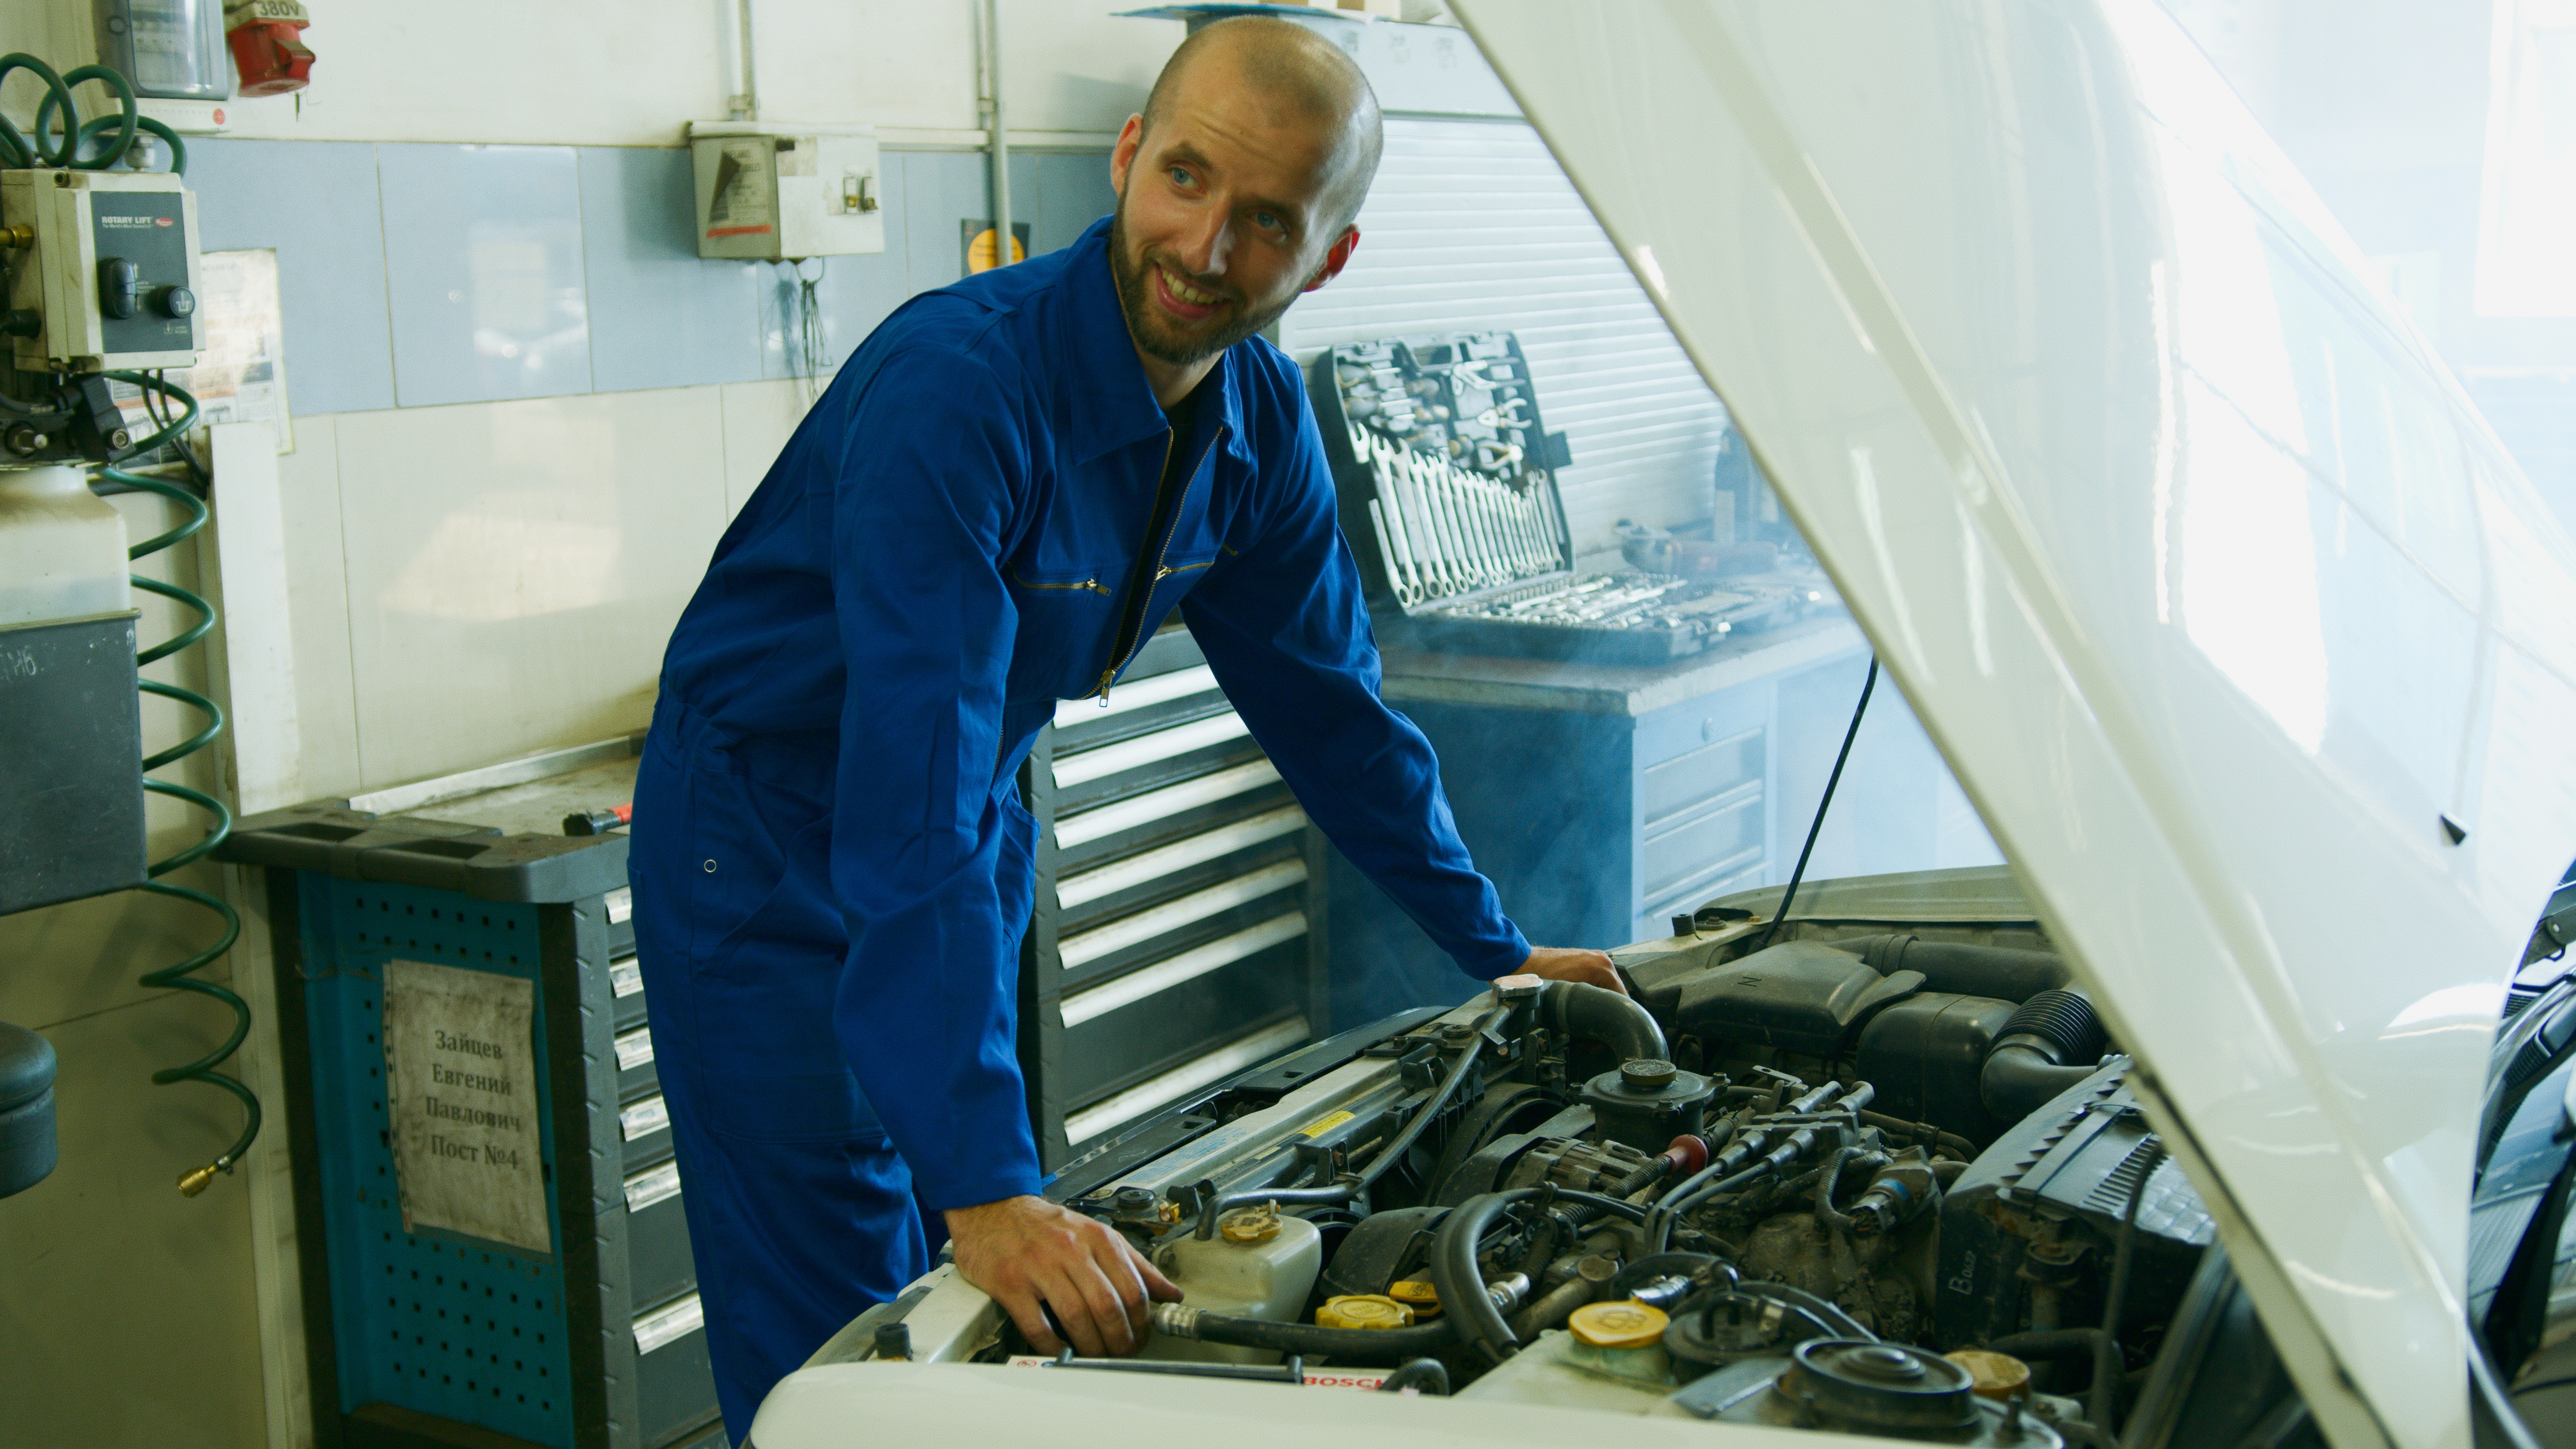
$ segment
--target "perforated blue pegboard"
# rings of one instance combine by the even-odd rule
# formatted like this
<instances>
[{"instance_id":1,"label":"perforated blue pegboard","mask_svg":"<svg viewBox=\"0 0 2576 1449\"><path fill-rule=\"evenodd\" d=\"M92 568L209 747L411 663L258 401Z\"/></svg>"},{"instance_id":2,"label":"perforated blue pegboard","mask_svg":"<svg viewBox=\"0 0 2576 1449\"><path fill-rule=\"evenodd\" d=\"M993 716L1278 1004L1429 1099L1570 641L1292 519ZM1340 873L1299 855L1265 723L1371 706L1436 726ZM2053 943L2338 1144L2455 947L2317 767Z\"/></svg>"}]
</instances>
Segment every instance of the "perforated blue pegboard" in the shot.
<instances>
[{"instance_id":1,"label":"perforated blue pegboard","mask_svg":"<svg viewBox=\"0 0 2576 1449\"><path fill-rule=\"evenodd\" d=\"M574 1437L560 1213L548 1194L553 1257L446 1233L406 1232L400 1212L384 1096L381 978L384 962L396 956L537 980L539 913L533 905L474 901L450 892L333 879L310 871L299 873L316 1112L342 1411L382 1403L473 1424L532 1442L569 1449ZM555 1180L556 1140L550 1094L540 1093L540 1141L547 1182ZM544 993L539 987L536 1027L536 1071L546 1081Z\"/></svg>"}]
</instances>

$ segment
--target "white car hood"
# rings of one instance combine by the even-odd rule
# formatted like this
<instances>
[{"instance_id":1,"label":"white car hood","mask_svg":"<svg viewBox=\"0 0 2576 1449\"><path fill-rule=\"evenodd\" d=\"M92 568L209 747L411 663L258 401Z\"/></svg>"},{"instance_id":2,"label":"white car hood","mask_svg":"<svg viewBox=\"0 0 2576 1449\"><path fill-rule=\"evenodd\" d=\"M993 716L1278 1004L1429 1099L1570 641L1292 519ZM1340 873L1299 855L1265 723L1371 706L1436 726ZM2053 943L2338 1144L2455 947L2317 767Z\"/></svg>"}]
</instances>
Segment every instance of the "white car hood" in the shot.
<instances>
[{"instance_id":1,"label":"white car hood","mask_svg":"<svg viewBox=\"0 0 2576 1449\"><path fill-rule=\"evenodd\" d=\"M2151 1080L2161 1127L2211 1202L2238 1268L2334 1443L2466 1444L2463 1293L2469 1177L2484 1057L2507 977L2576 841L2576 593L2568 540L2336 226L2171 18L2148 0L2058 5L1459 0L1461 14L1730 409L1882 656Z\"/></svg>"}]
</instances>

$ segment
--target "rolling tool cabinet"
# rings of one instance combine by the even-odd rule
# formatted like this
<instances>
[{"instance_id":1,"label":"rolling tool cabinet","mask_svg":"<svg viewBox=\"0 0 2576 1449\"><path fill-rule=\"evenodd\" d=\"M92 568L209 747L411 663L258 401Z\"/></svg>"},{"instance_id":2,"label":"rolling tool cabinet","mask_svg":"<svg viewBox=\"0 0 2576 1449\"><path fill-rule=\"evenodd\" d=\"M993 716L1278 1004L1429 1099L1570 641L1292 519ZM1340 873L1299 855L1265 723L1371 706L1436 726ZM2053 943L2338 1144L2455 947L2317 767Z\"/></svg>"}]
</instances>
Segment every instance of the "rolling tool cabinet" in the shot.
<instances>
[{"instance_id":1,"label":"rolling tool cabinet","mask_svg":"<svg viewBox=\"0 0 2576 1449\"><path fill-rule=\"evenodd\" d=\"M631 799L632 757L538 782L447 801L425 815L374 815L329 803L243 820L222 857L264 869L273 932L299 1231L317 1442L355 1449L545 1445L560 1449L679 1449L722 1445L667 1118L658 1090L629 920L625 836L551 834L567 807Z\"/></svg>"},{"instance_id":2,"label":"rolling tool cabinet","mask_svg":"<svg viewBox=\"0 0 2576 1449\"><path fill-rule=\"evenodd\" d=\"M1019 1043L1041 1161L1051 1172L1108 1136L1187 1095L1321 1035L1327 999L1324 845L1223 694L1185 628L1160 630L1105 700L1064 701L1022 768L1021 796L1040 823L1035 917L1023 943Z\"/></svg>"}]
</instances>

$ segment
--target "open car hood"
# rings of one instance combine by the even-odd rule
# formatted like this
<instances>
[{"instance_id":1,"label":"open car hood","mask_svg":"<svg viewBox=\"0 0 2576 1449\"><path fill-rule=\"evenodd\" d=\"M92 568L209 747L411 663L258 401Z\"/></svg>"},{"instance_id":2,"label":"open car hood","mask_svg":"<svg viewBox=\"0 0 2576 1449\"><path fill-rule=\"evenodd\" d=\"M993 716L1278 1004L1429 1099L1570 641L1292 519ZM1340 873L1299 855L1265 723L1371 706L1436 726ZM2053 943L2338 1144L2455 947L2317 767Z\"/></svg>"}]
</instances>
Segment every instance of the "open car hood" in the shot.
<instances>
[{"instance_id":1,"label":"open car hood","mask_svg":"<svg viewBox=\"0 0 2576 1449\"><path fill-rule=\"evenodd\" d=\"M1750 439L1761 461L2113 1024L2146 1069L2158 1124L2217 1214L2226 1245L2334 1443L2464 1443L2466 1213L2483 1063L2506 981L2576 838L2576 597L2567 538L2332 221L2178 26L2150 0L2054 5L1459 0L1459 11Z\"/></svg>"}]
</instances>

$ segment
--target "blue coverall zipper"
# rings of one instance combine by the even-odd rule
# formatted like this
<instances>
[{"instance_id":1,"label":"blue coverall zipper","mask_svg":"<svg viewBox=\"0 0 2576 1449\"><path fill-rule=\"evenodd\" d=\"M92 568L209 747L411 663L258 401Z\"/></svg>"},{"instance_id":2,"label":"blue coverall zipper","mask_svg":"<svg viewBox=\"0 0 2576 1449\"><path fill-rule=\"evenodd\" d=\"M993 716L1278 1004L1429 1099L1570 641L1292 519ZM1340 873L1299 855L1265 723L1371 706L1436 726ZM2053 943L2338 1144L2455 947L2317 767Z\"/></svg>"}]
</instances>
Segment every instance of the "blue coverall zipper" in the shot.
<instances>
[{"instance_id":1,"label":"blue coverall zipper","mask_svg":"<svg viewBox=\"0 0 2576 1449\"><path fill-rule=\"evenodd\" d=\"M1105 706L1115 677L1141 648L1143 616L1156 585L1175 571L1165 565L1170 542L1177 531L1181 499L1209 453L1203 452L1180 476L1178 496L1174 494L1168 465L1177 442L1176 430L1167 439L1164 467L1148 529L1149 540L1158 521L1162 524L1162 543L1151 556L1151 572L1147 572L1148 556L1141 553L1128 583L1128 595L1110 663L1099 680L1097 696ZM1221 443L1229 430L1227 424L1218 424L1208 452Z\"/></svg>"}]
</instances>

